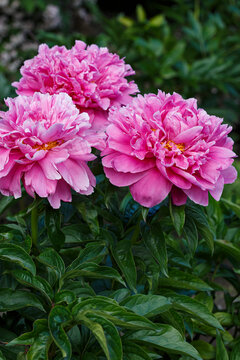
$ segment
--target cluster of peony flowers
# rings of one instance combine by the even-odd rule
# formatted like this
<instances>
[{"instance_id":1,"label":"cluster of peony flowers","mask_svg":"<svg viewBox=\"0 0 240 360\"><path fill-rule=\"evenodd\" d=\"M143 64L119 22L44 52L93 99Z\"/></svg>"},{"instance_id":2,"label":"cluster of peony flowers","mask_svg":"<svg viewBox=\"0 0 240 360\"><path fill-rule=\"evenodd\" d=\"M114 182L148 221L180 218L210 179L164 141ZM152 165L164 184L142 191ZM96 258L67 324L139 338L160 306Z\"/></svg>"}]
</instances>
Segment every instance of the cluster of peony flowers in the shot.
<instances>
[{"instance_id":1,"label":"cluster of peony flowers","mask_svg":"<svg viewBox=\"0 0 240 360\"><path fill-rule=\"evenodd\" d=\"M17 198L21 196L21 180L29 196L37 195L48 199L53 208L60 208L61 200L71 202L71 188L78 193L88 195L92 193L96 184L96 180L87 163L97 158L92 153L92 147L101 150L103 169L111 183L117 186L129 186L133 198L143 206L150 207L157 205L166 198L169 193L175 206L185 204L188 196L193 202L207 206L209 193L218 201L221 196L224 184L234 182L237 176L236 170L232 165L235 155L233 151L233 141L228 135L232 128L223 124L220 118L208 115L203 109L199 109L195 99L184 100L179 94L170 95L159 91L157 95L152 94L133 96L137 94L138 88L134 81L129 81L125 78L134 74L132 68L116 55L109 52L107 48L100 48L95 45L87 46L83 41L77 41L70 51L64 47L55 46L51 48L44 44L40 46L38 55L26 61L21 69L22 78L13 84L17 89L17 98L5 100L9 110L5 112L0 112L0 193Z\"/></svg>"}]
</instances>

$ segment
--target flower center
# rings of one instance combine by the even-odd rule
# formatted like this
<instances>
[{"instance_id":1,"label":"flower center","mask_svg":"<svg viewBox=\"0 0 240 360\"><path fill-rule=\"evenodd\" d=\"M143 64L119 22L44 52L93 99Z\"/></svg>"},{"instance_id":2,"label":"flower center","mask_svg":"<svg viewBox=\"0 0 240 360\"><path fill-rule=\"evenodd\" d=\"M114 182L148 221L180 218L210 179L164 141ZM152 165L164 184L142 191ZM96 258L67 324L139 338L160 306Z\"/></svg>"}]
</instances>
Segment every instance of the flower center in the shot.
<instances>
[{"instance_id":1,"label":"flower center","mask_svg":"<svg viewBox=\"0 0 240 360\"><path fill-rule=\"evenodd\" d=\"M170 140L166 141L168 142L161 142L161 143L164 147L165 148L170 151L171 151L173 146L176 146L182 153L185 149L185 145L182 143L177 144L174 142Z\"/></svg>"},{"instance_id":2,"label":"flower center","mask_svg":"<svg viewBox=\"0 0 240 360\"><path fill-rule=\"evenodd\" d=\"M36 144L32 146L33 149L37 149L37 151L43 150L48 151L46 150L51 150L51 149L64 143L64 141L62 140L55 140L57 141L47 142L49 143L38 145L40 144Z\"/></svg>"}]
</instances>

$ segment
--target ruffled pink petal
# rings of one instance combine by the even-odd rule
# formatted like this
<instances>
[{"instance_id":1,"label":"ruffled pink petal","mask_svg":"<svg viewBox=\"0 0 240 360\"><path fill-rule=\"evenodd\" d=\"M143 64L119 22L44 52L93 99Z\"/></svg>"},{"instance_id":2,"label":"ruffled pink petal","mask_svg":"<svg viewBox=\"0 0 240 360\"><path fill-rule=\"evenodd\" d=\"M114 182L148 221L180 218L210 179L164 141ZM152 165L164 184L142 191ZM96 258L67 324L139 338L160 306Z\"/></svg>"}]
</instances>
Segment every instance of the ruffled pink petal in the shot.
<instances>
[{"instance_id":1,"label":"ruffled pink petal","mask_svg":"<svg viewBox=\"0 0 240 360\"><path fill-rule=\"evenodd\" d=\"M167 196L171 190L172 186L171 182L164 177L157 169L150 169L144 177L132 185L130 187L130 191L135 201L139 202L143 206L150 208L158 204L164 200Z\"/></svg>"}]
</instances>

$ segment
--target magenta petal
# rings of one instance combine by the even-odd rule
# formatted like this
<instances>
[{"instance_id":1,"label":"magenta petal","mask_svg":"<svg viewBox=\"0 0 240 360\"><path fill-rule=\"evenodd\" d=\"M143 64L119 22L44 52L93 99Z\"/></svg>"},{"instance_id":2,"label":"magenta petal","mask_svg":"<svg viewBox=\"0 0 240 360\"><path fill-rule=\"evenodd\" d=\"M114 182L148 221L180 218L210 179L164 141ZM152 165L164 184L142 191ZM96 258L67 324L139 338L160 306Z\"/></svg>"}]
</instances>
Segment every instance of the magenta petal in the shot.
<instances>
[{"instance_id":1,"label":"magenta petal","mask_svg":"<svg viewBox=\"0 0 240 360\"><path fill-rule=\"evenodd\" d=\"M171 191L171 196L173 204L177 206L180 206L185 204L187 200L187 195L180 189L174 186L173 187Z\"/></svg>"},{"instance_id":2,"label":"magenta petal","mask_svg":"<svg viewBox=\"0 0 240 360\"><path fill-rule=\"evenodd\" d=\"M221 171L221 175L222 175L224 179L224 183L226 184L230 184L234 182L237 178L238 174L236 169L232 166L230 166L230 167L226 169Z\"/></svg>"},{"instance_id":3,"label":"magenta petal","mask_svg":"<svg viewBox=\"0 0 240 360\"><path fill-rule=\"evenodd\" d=\"M135 201L139 202L143 206L150 208L158 204L164 200L170 192L172 185L157 169L150 169L147 173L142 179L138 181L134 184L130 186L130 191Z\"/></svg>"},{"instance_id":4,"label":"magenta petal","mask_svg":"<svg viewBox=\"0 0 240 360\"><path fill-rule=\"evenodd\" d=\"M113 185L122 187L131 185L145 176L147 172L135 173L127 173L117 172L113 169L104 167L104 170L105 174L110 181Z\"/></svg>"},{"instance_id":5,"label":"magenta petal","mask_svg":"<svg viewBox=\"0 0 240 360\"><path fill-rule=\"evenodd\" d=\"M187 190L184 190L185 194L194 202L201 205L206 206L208 205L208 192L206 189L205 191L200 189L199 187L193 185L191 189Z\"/></svg>"},{"instance_id":6,"label":"magenta petal","mask_svg":"<svg viewBox=\"0 0 240 360\"><path fill-rule=\"evenodd\" d=\"M173 140L176 143L188 143L190 142L200 134L203 128L202 126L196 126L184 131L175 137Z\"/></svg>"}]
</instances>

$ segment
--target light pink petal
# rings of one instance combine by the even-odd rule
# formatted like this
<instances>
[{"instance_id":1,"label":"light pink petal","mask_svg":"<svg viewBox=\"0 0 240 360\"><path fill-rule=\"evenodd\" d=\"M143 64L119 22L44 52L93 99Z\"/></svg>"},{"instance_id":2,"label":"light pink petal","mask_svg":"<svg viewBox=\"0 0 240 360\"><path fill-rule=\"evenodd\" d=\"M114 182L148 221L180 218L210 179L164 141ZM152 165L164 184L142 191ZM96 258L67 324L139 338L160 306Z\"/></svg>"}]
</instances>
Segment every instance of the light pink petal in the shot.
<instances>
[{"instance_id":1,"label":"light pink petal","mask_svg":"<svg viewBox=\"0 0 240 360\"><path fill-rule=\"evenodd\" d=\"M230 166L230 167L226 169L221 171L221 175L222 175L224 179L224 183L226 184L230 184L234 182L237 178L238 174L236 170L233 166Z\"/></svg>"},{"instance_id":2,"label":"light pink petal","mask_svg":"<svg viewBox=\"0 0 240 360\"><path fill-rule=\"evenodd\" d=\"M71 202L72 200L71 190L69 185L63 180L59 180L57 184L56 191L52 194L48 196L48 200L51 206L55 209L59 208L61 205L61 200L67 202Z\"/></svg>"},{"instance_id":3,"label":"light pink petal","mask_svg":"<svg viewBox=\"0 0 240 360\"><path fill-rule=\"evenodd\" d=\"M105 174L110 181L113 185L122 187L131 185L145 176L147 172L135 173L126 173L118 172L113 169L105 167L104 166L104 170Z\"/></svg>"},{"instance_id":4,"label":"light pink petal","mask_svg":"<svg viewBox=\"0 0 240 360\"><path fill-rule=\"evenodd\" d=\"M138 181L134 184L130 186L130 191L135 201L136 201L143 206L150 208L162 202L166 198L169 193L171 189L172 185L169 180L168 180L156 169L150 169L147 173L142 179Z\"/></svg>"},{"instance_id":5,"label":"light pink petal","mask_svg":"<svg viewBox=\"0 0 240 360\"><path fill-rule=\"evenodd\" d=\"M196 186L193 185L191 189L187 190L184 190L185 194L194 202L201 205L206 206L208 205L208 191L206 190L202 190Z\"/></svg>"},{"instance_id":6,"label":"light pink petal","mask_svg":"<svg viewBox=\"0 0 240 360\"><path fill-rule=\"evenodd\" d=\"M171 196L173 204L177 206L180 206L185 204L187 200L187 195L180 189L174 186L173 185L171 192Z\"/></svg>"},{"instance_id":7,"label":"light pink petal","mask_svg":"<svg viewBox=\"0 0 240 360\"><path fill-rule=\"evenodd\" d=\"M58 171L66 182L77 192L81 190L87 190L90 184L88 176L86 171L82 165L76 161L71 159L68 159L62 163L57 164L57 167Z\"/></svg>"},{"instance_id":8,"label":"light pink petal","mask_svg":"<svg viewBox=\"0 0 240 360\"><path fill-rule=\"evenodd\" d=\"M184 131L178 135L173 139L174 142L178 144L179 143L188 143L190 142L200 134L203 128L202 126L195 126L191 128Z\"/></svg>"},{"instance_id":9,"label":"light pink petal","mask_svg":"<svg viewBox=\"0 0 240 360\"><path fill-rule=\"evenodd\" d=\"M215 188L212 190L210 190L210 193L215 200L219 201L223 191L224 185L224 180L223 176L220 175L220 176L215 185Z\"/></svg>"}]
</instances>

